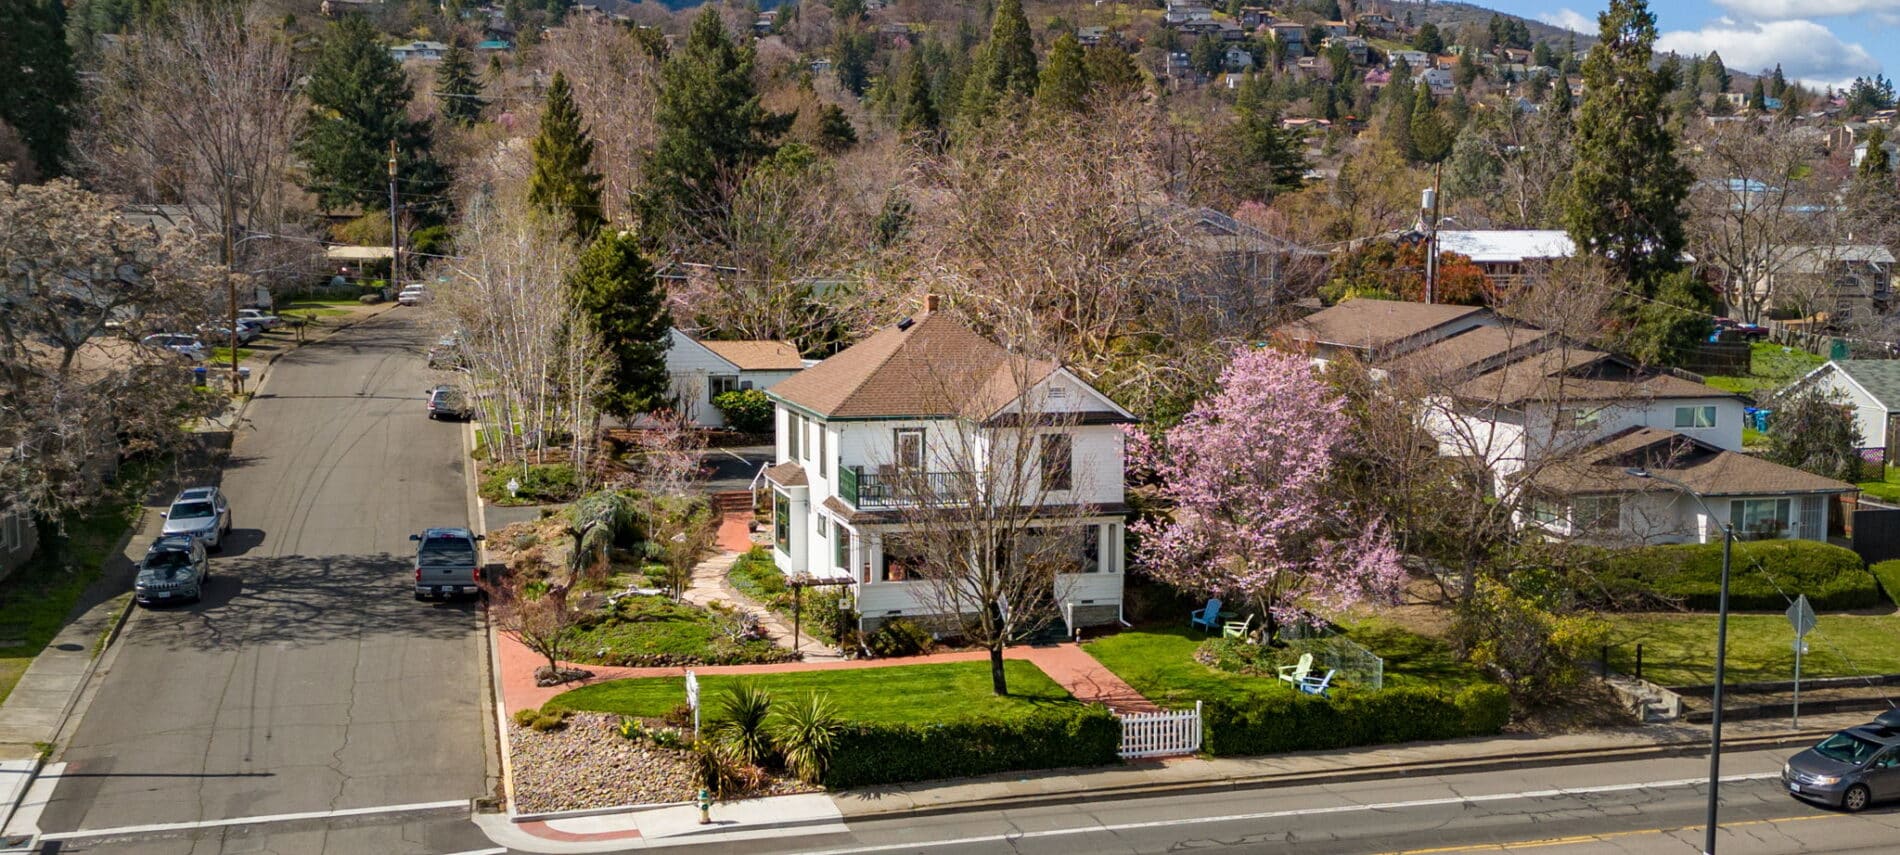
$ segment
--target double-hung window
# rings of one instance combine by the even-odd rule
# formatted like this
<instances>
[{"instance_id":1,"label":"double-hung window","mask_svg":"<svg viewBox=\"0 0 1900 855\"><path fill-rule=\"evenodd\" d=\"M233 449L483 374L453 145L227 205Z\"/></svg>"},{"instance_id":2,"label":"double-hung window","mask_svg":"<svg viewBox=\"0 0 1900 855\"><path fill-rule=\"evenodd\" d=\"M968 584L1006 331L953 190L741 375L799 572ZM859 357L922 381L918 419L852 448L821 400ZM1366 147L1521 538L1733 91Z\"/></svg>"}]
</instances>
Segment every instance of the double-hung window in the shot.
<instances>
[{"instance_id":1,"label":"double-hung window","mask_svg":"<svg viewBox=\"0 0 1900 855\"><path fill-rule=\"evenodd\" d=\"M850 534L848 529L841 523L834 521L833 526L834 554L834 567L841 570L848 569L850 556Z\"/></svg>"},{"instance_id":2,"label":"double-hung window","mask_svg":"<svg viewBox=\"0 0 1900 855\"><path fill-rule=\"evenodd\" d=\"M894 430L894 463L901 469L920 470L924 465L924 430L916 428L902 428Z\"/></svg>"},{"instance_id":3,"label":"double-hung window","mask_svg":"<svg viewBox=\"0 0 1900 855\"><path fill-rule=\"evenodd\" d=\"M1785 537L1791 528L1791 499L1737 499L1731 502L1730 522L1738 537L1749 539L1769 539Z\"/></svg>"},{"instance_id":4,"label":"double-hung window","mask_svg":"<svg viewBox=\"0 0 1900 855\"><path fill-rule=\"evenodd\" d=\"M804 426L805 422L804 417L797 413L788 413L789 456L792 461L799 461L804 458L803 445Z\"/></svg>"},{"instance_id":5,"label":"double-hung window","mask_svg":"<svg viewBox=\"0 0 1900 855\"><path fill-rule=\"evenodd\" d=\"M1574 498L1571 502L1571 522L1573 530L1579 532L1602 532L1616 529L1620 522L1621 498L1617 496L1586 496Z\"/></svg>"},{"instance_id":6,"label":"double-hung window","mask_svg":"<svg viewBox=\"0 0 1900 855\"><path fill-rule=\"evenodd\" d=\"M774 541L779 551L790 554L790 501L788 496L774 490Z\"/></svg>"},{"instance_id":7,"label":"double-hung window","mask_svg":"<svg viewBox=\"0 0 1900 855\"><path fill-rule=\"evenodd\" d=\"M1073 450L1072 437L1067 434L1044 434L1040 439L1040 460L1043 489L1051 491L1073 489Z\"/></svg>"}]
</instances>

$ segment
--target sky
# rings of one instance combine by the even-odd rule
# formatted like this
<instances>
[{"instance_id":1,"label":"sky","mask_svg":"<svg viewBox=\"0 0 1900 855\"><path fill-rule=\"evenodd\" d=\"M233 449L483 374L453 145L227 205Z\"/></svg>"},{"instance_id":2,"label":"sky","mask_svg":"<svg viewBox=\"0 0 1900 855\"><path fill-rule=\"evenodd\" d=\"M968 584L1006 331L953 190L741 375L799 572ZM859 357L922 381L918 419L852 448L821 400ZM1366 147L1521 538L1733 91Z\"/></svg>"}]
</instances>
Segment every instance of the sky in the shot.
<instances>
[{"instance_id":1,"label":"sky","mask_svg":"<svg viewBox=\"0 0 1900 855\"><path fill-rule=\"evenodd\" d=\"M1892 77L1900 67L1900 0L1651 0L1650 7L1657 17L1660 37L1656 48L1686 55L1719 52L1728 68L1753 74L1780 64L1786 76L1819 88L1829 85L1842 88L1855 77L1881 73ZM1593 35L1597 29L1596 16L1608 3L1590 4L1564 0L1472 0L1480 5Z\"/></svg>"}]
</instances>

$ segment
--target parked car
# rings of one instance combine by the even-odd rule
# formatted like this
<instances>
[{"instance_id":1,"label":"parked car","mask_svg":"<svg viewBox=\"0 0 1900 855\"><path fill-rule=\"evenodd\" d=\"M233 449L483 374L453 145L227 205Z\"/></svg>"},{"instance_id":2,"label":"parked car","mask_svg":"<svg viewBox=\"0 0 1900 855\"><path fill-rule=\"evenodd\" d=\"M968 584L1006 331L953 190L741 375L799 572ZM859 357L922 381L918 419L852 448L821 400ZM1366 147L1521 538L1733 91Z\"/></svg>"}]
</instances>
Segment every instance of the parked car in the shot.
<instances>
[{"instance_id":1,"label":"parked car","mask_svg":"<svg viewBox=\"0 0 1900 855\"><path fill-rule=\"evenodd\" d=\"M196 335L169 333L160 333L147 336L140 342L146 346L165 349L195 361L202 361L208 358L210 350Z\"/></svg>"},{"instance_id":2,"label":"parked car","mask_svg":"<svg viewBox=\"0 0 1900 855\"><path fill-rule=\"evenodd\" d=\"M477 593L481 592L482 568L479 542L484 539L467 528L429 528L411 537L418 545L413 565L415 574L414 595L417 600Z\"/></svg>"},{"instance_id":3,"label":"parked car","mask_svg":"<svg viewBox=\"0 0 1900 855\"><path fill-rule=\"evenodd\" d=\"M429 369L460 369L463 365L460 350L459 336L451 334L440 338L428 351L427 362Z\"/></svg>"},{"instance_id":4,"label":"parked car","mask_svg":"<svg viewBox=\"0 0 1900 855\"><path fill-rule=\"evenodd\" d=\"M419 284L413 284L404 287L398 294L397 301L399 305L408 306L415 306L427 300L426 286Z\"/></svg>"},{"instance_id":5,"label":"parked car","mask_svg":"<svg viewBox=\"0 0 1900 855\"><path fill-rule=\"evenodd\" d=\"M1782 780L1792 796L1851 812L1861 811L1877 801L1900 799L1900 732L1893 725L1900 724L1900 716L1890 712L1870 724L1848 728L1795 755L1784 765Z\"/></svg>"},{"instance_id":6,"label":"parked car","mask_svg":"<svg viewBox=\"0 0 1900 855\"><path fill-rule=\"evenodd\" d=\"M441 384L426 391L428 413L429 419L450 418L460 420L472 418L473 410L460 389L452 385Z\"/></svg>"},{"instance_id":7,"label":"parked car","mask_svg":"<svg viewBox=\"0 0 1900 855\"><path fill-rule=\"evenodd\" d=\"M134 589L135 601L144 605L184 601L197 601L201 599L205 584L209 577L209 564L205 546L198 538L187 535L166 535L155 540L138 566Z\"/></svg>"},{"instance_id":8,"label":"parked car","mask_svg":"<svg viewBox=\"0 0 1900 855\"><path fill-rule=\"evenodd\" d=\"M277 316L256 308L244 308L238 310L238 323L252 323L264 329L272 329L279 325L281 319Z\"/></svg>"},{"instance_id":9,"label":"parked car","mask_svg":"<svg viewBox=\"0 0 1900 855\"><path fill-rule=\"evenodd\" d=\"M203 541L208 548L215 551L221 549L223 537L232 527L232 513L228 502L217 487L207 486L185 489L178 493L167 511L162 514L165 520L162 535L187 535Z\"/></svg>"},{"instance_id":10,"label":"parked car","mask_svg":"<svg viewBox=\"0 0 1900 855\"><path fill-rule=\"evenodd\" d=\"M199 326L199 332L208 340L219 345L224 345L229 343L231 336L230 327L222 323L211 323ZM262 334L261 328L239 322L237 329L237 337L240 345L248 344Z\"/></svg>"}]
</instances>

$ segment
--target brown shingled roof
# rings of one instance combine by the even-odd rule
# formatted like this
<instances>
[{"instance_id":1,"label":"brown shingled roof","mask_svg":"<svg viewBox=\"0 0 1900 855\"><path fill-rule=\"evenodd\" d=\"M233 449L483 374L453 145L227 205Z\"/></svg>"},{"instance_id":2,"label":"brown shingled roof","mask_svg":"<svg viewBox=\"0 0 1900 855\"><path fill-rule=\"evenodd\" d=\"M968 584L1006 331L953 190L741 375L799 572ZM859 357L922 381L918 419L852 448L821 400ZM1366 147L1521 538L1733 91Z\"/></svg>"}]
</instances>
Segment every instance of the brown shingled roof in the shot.
<instances>
[{"instance_id":1,"label":"brown shingled roof","mask_svg":"<svg viewBox=\"0 0 1900 855\"><path fill-rule=\"evenodd\" d=\"M761 340L728 341L698 340L699 344L742 370L801 370L805 365L796 347L789 342Z\"/></svg>"},{"instance_id":2,"label":"brown shingled roof","mask_svg":"<svg viewBox=\"0 0 1900 855\"><path fill-rule=\"evenodd\" d=\"M1669 488L1665 483L1628 474L1625 469L1636 466L1679 481L1703 496L1762 495L1766 496L1851 492L1856 486L1765 460L1752 455L1724 450L1667 429L1634 427L1612 435L1579 452L1572 459L1546 467L1530 480L1538 491L1559 495L1622 494Z\"/></svg>"},{"instance_id":3,"label":"brown shingled roof","mask_svg":"<svg viewBox=\"0 0 1900 855\"><path fill-rule=\"evenodd\" d=\"M1531 355L1478 376L1456 387L1456 394L1465 399L1510 406L1533 401L1582 401L1725 397L1731 393L1668 373L1638 368L1603 352L1580 348L1555 348Z\"/></svg>"},{"instance_id":4,"label":"brown shingled roof","mask_svg":"<svg viewBox=\"0 0 1900 855\"><path fill-rule=\"evenodd\" d=\"M768 479L781 486L791 487L808 486L808 479L803 467L794 462L787 462L767 468L764 473Z\"/></svg>"},{"instance_id":5,"label":"brown shingled roof","mask_svg":"<svg viewBox=\"0 0 1900 855\"><path fill-rule=\"evenodd\" d=\"M1424 377L1446 377L1494 368L1502 358L1510 358L1540 350L1551 345L1551 334L1546 331L1527 327L1503 326L1479 326L1438 341L1389 361L1386 366L1394 371L1409 373Z\"/></svg>"},{"instance_id":6,"label":"brown shingled roof","mask_svg":"<svg viewBox=\"0 0 1900 855\"><path fill-rule=\"evenodd\" d=\"M1379 348L1485 311L1480 307L1365 299L1351 299L1288 324L1282 328L1282 334L1295 341L1368 349Z\"/></svg>"},{"instance_id":7,"label":"brown shingled roof","mask_svg":"<svg viewBox=\"0 0 1900 855\"><path fill-rule=\"evenodd\" d=\"M1057 369L1056 363L1014 356L944 313L931 313L906 326L887 326L849 348L773 386L767 394L789 404L829 418L990 416Z\"/></svg>"}]
</instances>

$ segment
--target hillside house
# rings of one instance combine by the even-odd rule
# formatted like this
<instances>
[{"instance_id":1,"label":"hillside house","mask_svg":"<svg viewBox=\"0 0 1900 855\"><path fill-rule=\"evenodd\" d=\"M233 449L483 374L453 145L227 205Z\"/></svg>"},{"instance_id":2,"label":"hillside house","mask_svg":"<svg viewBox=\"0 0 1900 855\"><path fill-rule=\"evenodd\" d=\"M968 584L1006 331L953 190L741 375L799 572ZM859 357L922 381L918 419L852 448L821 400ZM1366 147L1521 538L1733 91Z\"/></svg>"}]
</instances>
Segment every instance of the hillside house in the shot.
<instances>
[{"instance_id":1,"label":"hillside house","mask_svg":"<svg viewBox=\"0 0 1900 855\"><path fill-rule=\"evenodd\" d=\"M1399 33L1399 22L1388 15L1377 13L1367 13L1354 16L1352 20L1355 29L1369 36L1379 38L1390 38Z\"/></svg>"},{"instance_id":2,"label":"hillside house","mask_svg":"<svg viewBox=\"0 0 1900 855\"><path fill-rule=\"evenodd\" d=\"M944 616L933 607L934 582L920 577L917 556L906 552L905 535L946 519L956 520L985 495L1017 495L1012 504L1053 520L1046 537L1068 539L1071 564L1057 575L1053 595L1066 631L1120 620L1124 563L1123 427L1136 419L1081 379L1055 363L1023 358L974 333L927 298L923 314L890 326L770 389L777 420L776 464L765 471L773 496L773 557L778 568L787 574L849 580L864 631L898 616L929 624ZM1002 484L1029 483L1033 493L1004 493Z\"/></svg>"},{"instance_id":3,"label":"hillside house","mask_svg":"<svg viewBox=\"0 0 1900 855\"><path fill-rule=\"evenodd\" d=\"M1795 245L1776 247L1766 268L1755 280L1756 294L1774 294L1777 301L1806 315L1824 311L1837 321L1847 318L1885 315L1892 304L1895 258L1884 245Z\"/></svg>"},{"instance_id":4,"label":"hillside house","mask_svg":"<svg viewBox=\"0 0 1900 855\"><path fill-rule=\"evenodd\" d=\"M1305 26L1294 22L1276 22L1268 25L1268 29L1275 42L1285 46L1285 57L1296 59L1307 54L1306 36L1307 30Z\"/></svg>"},{"instance_id":5,"label":"hillside house","mask_svg":"<svg viewBox=\"0 0 1900 855\"><path fill-rule=\"evenodd\" d=\"M1396 68L1397 64L1403 62L1411 75L1415 77L1423 71L1431 67L1431 55L1423 51L1407 50L1391 50L1387 56L1387 63L1389 68Z\"/></svg>"},{"instance_id":6,"label":"hillside house","mask_svg":"<svg viewBox=\"0 0 1900 855\"><path fill-rule=\"evenodd\" d=\"M1252 70L1254 66L1254 60L1251 52L1243 48L1233 47L1226 50L1224 58L1224 67L1231 72L1243 72Z\"/></svg>"},{"instance_id":7,"label":"hillside house","mask_svg":"<svg viewBox=\"0 0 1900 855\"><path fill-rule=\"evenodd\" d=\"M440 42L419 40L391 47L389 51L392 57L399 62L414 60L429 62L439 61L448 49L448 45Z\"/></svg>"},{"instance_id":8,"label":"hillside house","mask_svg":"<svg viewBox=\"0 0 1900 855\"><path fill-rule=\"evenodd\" d=\"M1454 75L1452 71L1439 68L1431 68L1416 75L1415 79L1426 84L1433 98L1449 98L1456 90Z\"/></svg>"},{"instance_id":9,"label":"hillside house","mask_svg":"<svg viewBox=\"0 0 1900 855\"><path fill-rule=\"evenodd\" d=\"M1322 364L1349 355L1379 369L1388 383L1418 383L1428 400L1419 420L1443 455L1475 462L1491 475L1487 490L1524 499L1519 524L1555 537L1612 545L1718 541L1725 521L1745 537L1827 539L1832 499L1858 488L1742 453L1743 402L1739 396L1674 373L1644 367L1619 356L1583 347L1554 334L1501 319L1485 309L1351 299L1285 326L1279 336L1287 345L1307 350ZM1701 493L1704 504L1632 469L1675 478Z\"/></svg>"},{"instance_id":10,"label":"hillside house","mask_svg":"<svg viewBox=\"0 0 1900 855\"><path fill-rule=\"evenodd\" d=\"M1481 269L1493 286L1504 289L1521 285L1526 274L1537 265L1574 256L1575 246L1568 233L1561 230L1441 230L1437 233L1440 251L1465 256Z\"/></svg>"},{"instance_id":11,"label":"hillside house","mask_svg":"<svg viewBox=\"0 0 1900 855\"><path fill-rule=\"evenodd\" d=\"M724 416L711 402L724 392L751 389L766 390L804 369L806 365L795 346L785 341L718 341L697 339L676 328L671 330L666 359L672 394L681 415L700 427L717 428L727 425Z\"/></svg>"}]
</instances>

